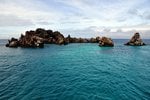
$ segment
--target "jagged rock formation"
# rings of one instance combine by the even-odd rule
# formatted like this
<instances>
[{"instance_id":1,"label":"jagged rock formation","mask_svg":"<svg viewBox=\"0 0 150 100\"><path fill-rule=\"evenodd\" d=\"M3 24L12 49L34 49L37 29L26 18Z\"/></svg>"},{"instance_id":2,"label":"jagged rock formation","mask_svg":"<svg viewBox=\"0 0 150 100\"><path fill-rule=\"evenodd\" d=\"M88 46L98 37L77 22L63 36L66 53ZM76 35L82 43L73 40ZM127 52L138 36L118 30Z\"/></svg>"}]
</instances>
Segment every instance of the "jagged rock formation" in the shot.
<instances>
[{"instance_id":1,"label":"jagged rock formation","mask_svg":"<svg viewBox=\"0 0 150 100\"><path fill-rule=\"evenodd\" d=\"M8 44L6 44L6 47L20 47L18 46L23 47L40 47L40 48L44 47L44 43L51 43L58 44L62 45L60 44L65 44L65 39L63 35L59 32L58 31L54 32L51 30L47 30L40 28L39 28L34 31L30 30L32 31L26 31L24 36L22 33L19 39L20 40L12 38L11 41L10 39Z\"/></svg>"},{"instance_id":2,"label":"jagged rock formation","mask_svg":"<svg viewBox=\"0 0 150 100\"><path fill-rule=\"evenodd\" d=\"M110 47L114 46L114 44L111 38L103 37L102 37L99 42L99 46L105 46L108 47L106 46Z\"/></svg>"},{"instance_id":3,"label":"jagged rock formation","mask_svg":"<svg viewBox=\"0 0 150 100\"><path fill-rule=\"evenodd\" d=\"M47 30L40 28L39 28L34 31L32 31L34 30L26 31L24 36L22 33L19 39L12 38L11 40L8 40L8 44L6 44L6 47L38 47L43 48L44 46L44 44L52 44L65 45L69 43L98 43L100 38L100 37L93 38L89 39L85 38L72 38L69 34L68 37L65 38L61 33L57 31L53 32L52 30Z\"/></svg>"},{"instance_id":4,"label":"jagged rock formation","mask_svg":"<svg viewBox=\"0 0 150 100\"><path fill-rule=\"evenodd\" d=\"M146 44L142 41L142 40L139 33L135 33L134 36L130 39L131 40L124 45L137 46L142 46Z\"/></svg>"}]
</instances>

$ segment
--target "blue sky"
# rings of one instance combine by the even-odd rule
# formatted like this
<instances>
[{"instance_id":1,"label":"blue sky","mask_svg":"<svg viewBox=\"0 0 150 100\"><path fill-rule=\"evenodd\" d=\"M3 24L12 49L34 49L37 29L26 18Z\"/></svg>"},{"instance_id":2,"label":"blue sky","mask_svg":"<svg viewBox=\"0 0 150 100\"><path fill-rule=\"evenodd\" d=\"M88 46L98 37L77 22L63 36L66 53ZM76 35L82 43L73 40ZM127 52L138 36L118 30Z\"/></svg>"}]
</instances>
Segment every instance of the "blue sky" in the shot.
<instances>
[{"instance_id":1,"label":"blue sky","mask_svg":"<svg viewBox=\"0 0 150 100\"><path fill-rule=\"evenodd\" d=\"M12 36L17 37L19 37L21 33L23 33L27 30L33 30L39 27L42 28L48 29L57 30L64 34L66 37L69 33L71 36L80 37L89 37L102 36L106 36L114 38L130 38L133 34L135 32L140 32L142 37L145 38L150 38L150 0L0 0L0 38L11 38Z\"/></svg>"}]
</instances>

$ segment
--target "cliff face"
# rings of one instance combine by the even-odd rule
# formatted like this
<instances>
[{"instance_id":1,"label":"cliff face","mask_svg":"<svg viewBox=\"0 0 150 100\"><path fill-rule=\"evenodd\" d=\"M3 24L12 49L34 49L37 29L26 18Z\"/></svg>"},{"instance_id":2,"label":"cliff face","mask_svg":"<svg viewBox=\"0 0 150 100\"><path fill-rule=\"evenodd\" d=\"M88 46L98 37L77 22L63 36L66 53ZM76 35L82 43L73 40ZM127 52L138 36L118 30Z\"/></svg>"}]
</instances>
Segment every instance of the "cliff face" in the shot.
<instances>
[{"instance_id":1,"label":"cliff face","mask_svg":"<svg viewBox=\"0 0 150 100\"><path fill-rule=\"evenodd\" d=\"M137 46L142 46L146 44L142 41L142 40L139 33L135 33L134 36L130 39L131 40L124 45Z\"/></svg>"}]
</instances>

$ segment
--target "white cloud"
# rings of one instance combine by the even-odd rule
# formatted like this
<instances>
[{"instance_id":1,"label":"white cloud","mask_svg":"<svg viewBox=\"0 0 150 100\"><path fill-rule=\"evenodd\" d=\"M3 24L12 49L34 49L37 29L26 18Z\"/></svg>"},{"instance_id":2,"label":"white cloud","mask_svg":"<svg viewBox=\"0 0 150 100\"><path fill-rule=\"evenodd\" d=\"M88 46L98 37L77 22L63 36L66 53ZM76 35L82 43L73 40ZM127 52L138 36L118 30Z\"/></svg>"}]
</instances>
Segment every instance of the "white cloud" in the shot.
<instances>
[{"instance_id":1,"label":"white cloud","mask_svg":"<svg viewBox=\"0 0 150 100\"><path fill-rule=\"evenodd\" d=\"M3 15L5 14L1 15L0 13L0 27L4 27L13 26L29 26L34 24L28 19L19 18L19 17L13 15L7 14L9 15Z\"/></svg>"},{"instance_id":2,"label":"white cloud","mask_svg":"<svg viewBox=\"0 0 150 100\"><path fill-rule=\"evenodd\" d=\"M136 30L145 33L145 31L150 30L150 26L149 28L150 22L150 11L149 13L150 8L148 4L150 3L150 1L148 0L124 0L126 1L120 0L97 0L93 1L89 0L38 0L28 0L24 1L18 0L1 0L0 3L0 28L5 27L7 27L2 29L10 29L10 35L11 33L11 29L16 29L16 33L17 34L21 34L17 33L19 29L20 33L21 28L23 33L25 29L34 29L38 27L42 27L47 29L60 30L66 34L74 34L74 36L86 37L100 35L104 35L123 38L126 33L123 32L128 32L132 30ZM147 31L146 36L150 38L150 33L149 35ZM3 34L7 32L3 30ZM119 32L125 33L123 34L119 34ZM117 30L121 28L121 31ZM0 37L1 39L1 35L0 33ZM9 33L8 30L7 33ZM9 26L14 26L12 27Z\"/></svg>"}]
</instances>

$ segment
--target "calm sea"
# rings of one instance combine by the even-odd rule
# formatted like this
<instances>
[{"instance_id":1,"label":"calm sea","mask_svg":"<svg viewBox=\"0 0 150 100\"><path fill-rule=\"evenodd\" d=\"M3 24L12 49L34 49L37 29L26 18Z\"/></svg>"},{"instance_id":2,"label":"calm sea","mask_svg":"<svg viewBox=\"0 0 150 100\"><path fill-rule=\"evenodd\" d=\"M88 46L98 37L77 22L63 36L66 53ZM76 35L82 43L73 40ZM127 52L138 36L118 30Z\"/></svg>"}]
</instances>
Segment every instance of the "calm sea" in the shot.
<instances>
[{"instance_id":1,"label":"calm sea","mask_svg":"<svg viewBox=\"0 0 150 100\"><path fill-rule=\"evenodd\" d=\"M41 48L36 49L32 48L7 48L4 46L7 41L5 40L0 40L0 100L150 100L150 45L143 46L137 47L126 46L122 45L128 40L115 40L115 47L100 47L95 43L83 43L79 44L79 43L60 46L58 45L45 45L45 48L41 49ZM145 40L146 43L150 44L150 40Z\"/></svg>"}]
</instances>

